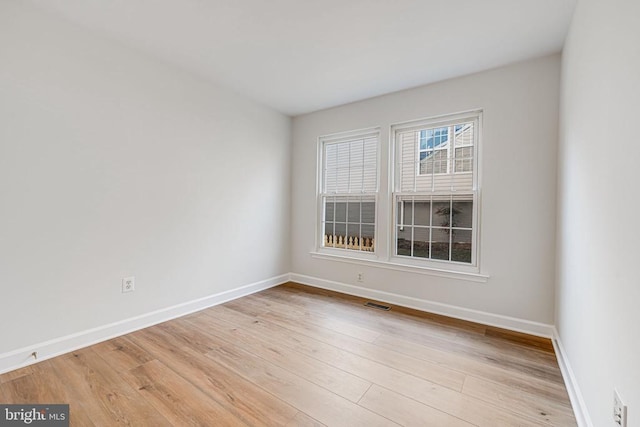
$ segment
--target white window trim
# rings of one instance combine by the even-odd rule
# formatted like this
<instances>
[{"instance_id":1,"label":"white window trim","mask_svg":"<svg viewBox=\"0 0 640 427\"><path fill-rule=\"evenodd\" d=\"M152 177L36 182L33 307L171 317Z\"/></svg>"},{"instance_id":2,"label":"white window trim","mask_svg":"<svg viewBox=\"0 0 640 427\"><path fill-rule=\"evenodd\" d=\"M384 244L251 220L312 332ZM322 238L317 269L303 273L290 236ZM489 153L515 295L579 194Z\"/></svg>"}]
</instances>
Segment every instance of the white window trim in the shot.
<instances>
[{"instance_id":1,"label":"white window trim","mask_svg":"<svg viewBox=\"0 0 640 427\"><path fill-rule=\"evenodd\" d=\"M374 260L378 259L379 249L378 240L378 234L380 230L379 213L380 161L381 136L380 127L371 127L350 131L342 132L319 136L317 142L316 207L315 230L315 251L311 253L333 256L367 260ZM374 250L370 252L337 248L328 248L323 246L324 242L321 238L324 210L322 198L326 196L323 192L323 182L324 161L325 163L323 148L326 143L337 143L344 142L360 137L364 138L370 136L375 136L377 140L376 147L376 184L374 197L375 201L375 210L374 231L375 241ZM336 194L336 196L361 196L364 194L354 193Z\"/></svg>"},{"instance_id":2,"label":"white window trim","mask_svg":"<svg viewBox=\"0 0 640 427\"><path fill-rule=\"evenodd\" d=\"M387 227L387 244L388 263L405 266L412 269L418 268L441 272L478 275L482 277L487 277L480 274L481 270L480 237L481 195L481 181L482 121L482 109L477 109L454 114L449 114L428 118L408 121L391 125L389 136L388 188L387 201L390 211ZM432 127L443 126L470 121L474 121L478 125L475 134L475 145L474 168L476 172L473 183L474 197L474 209L472 221L473 234L472 241L472 264L459 263L450 261L443 261L428 259L421 259L399 256L395 255L395 241L396 231L395 222L396 214L395 197L403 193L395 191L395 185L399 172L396 167L397 148L396 141L396 132L403 131L419 130L425 126Z\"/></svg>"},{"instance_id":3,"label":"white window trim","mask_svg":"<svg viewBox=\"0 0 640 427\"><path fill-rule=\"evenodd\" d=\"M375 256L361 257L347 256L342 249L340 254L333 253L312 251L310 254L313 258L340 262L378 268L417 274L461 280L482 283L486 283L491 276L479 273L457 271L443 268L441 269L419 265L413 265L382 260Z\"/></svg>"},{"instance_id":4,"label":"white window trim","mask_svg":"<svg viewBox=\"0 0 640 427\"><path fill-rule=\"evenodd\" d=\"M380 194L381 148L380 127L374 127L325 135L318 137L317 150L316 202L317 206L315 222L315 249L308 253L314 258L417 274L481 283L486 283L490 277L481 267L481 252L479 247L481 240L481 205L482 155L483 121L481 108L455 114L448 114L420 120L413 120L394 124L389 127L389 152L387 168L387 194ZM475 265L461 264L448 261L425 260L394 256L395 232L394 174L398 173L395 167L396 150L395 139L396 130L420 129L427 120L429 126L445 125L454 120L465 120L477 118L476 147L474 165L476 171L475 184L476 192L474 202L477 206L474 210L473 226L475 236L473 240L475 259ZM320 201L322 196L323 141L337 141L374 132L378 133L377 158L376 213L375 227L376 243L373 253L334 248L323 248L321 239L323 206ZM379 222L381 207L387 208L387 225ZM379 243L383 234L388 244L382 249ZM386 197L386 206L379 202Z\"/></svg>"}]
</instances>

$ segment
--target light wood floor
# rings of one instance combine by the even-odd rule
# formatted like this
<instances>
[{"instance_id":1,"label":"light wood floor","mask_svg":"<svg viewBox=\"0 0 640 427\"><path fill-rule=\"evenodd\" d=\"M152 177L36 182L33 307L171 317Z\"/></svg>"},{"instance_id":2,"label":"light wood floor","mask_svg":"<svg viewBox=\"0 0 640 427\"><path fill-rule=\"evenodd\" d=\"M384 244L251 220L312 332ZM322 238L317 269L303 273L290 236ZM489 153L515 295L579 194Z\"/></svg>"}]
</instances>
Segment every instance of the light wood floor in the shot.
<instances>
[{"instance_id":1,"label":"light wood floor","mask_svg":"<svg viewBox=\"0 0 640 427\"><path fill-rule=\"evenodd\" d=\"M82 426L132 425L137 426L194 425L213 426L432 426L576 426L575 421L550 341L396 307L386 312L362 306L365 300L290 283L46 361L0 376L0 403L70 403L71 425Z\"/></svg>"}]
</instances>

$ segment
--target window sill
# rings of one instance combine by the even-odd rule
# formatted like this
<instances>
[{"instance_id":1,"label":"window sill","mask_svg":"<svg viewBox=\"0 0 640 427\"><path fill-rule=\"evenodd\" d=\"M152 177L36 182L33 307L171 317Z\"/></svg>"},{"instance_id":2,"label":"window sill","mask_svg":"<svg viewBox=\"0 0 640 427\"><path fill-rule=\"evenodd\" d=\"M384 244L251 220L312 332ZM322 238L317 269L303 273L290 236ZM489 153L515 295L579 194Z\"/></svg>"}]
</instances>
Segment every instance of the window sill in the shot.
<instances>
[{"instance_id":1,"label":"window sill","mask_svg":"<svg viewBox=\"0 0 640 427\"><path fill-rule=\"evenodd\" d=\"M405 272L429 275L439 277L463 280L482 283L486 283L490 276L477 273L464 272L427 267L404 264L395 262L383 261L375 258L367 257L358 257L339 254L320 252L309 252L313 258L356 264Z\"/></svg>"}]
</instances>

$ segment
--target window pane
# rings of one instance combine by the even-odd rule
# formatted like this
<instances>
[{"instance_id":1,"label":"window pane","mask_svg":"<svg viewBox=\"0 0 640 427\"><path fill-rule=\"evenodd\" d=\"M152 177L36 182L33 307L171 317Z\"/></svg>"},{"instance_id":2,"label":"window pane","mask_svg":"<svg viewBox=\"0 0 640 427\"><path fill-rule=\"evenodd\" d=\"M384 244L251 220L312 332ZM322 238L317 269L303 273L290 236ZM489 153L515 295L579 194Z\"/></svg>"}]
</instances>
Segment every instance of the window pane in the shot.
<instances>
[{"instance_id":1,"label":"window pane","mask_svg":"<svg viewBox=\"0 0 640 427\"><path fill-rule=\"evenodd\" d=\"M433 174L433 169L434 151L420 152L420 160L419 173L422 175L429 174Z\"/></svg>"},{"instance_id":2,"label":"window pane","mask_svg":"<svg viewBox=\"0 0 640 427\"><path fill-rule=\"evenodd\" d=\"M447 174L447 162L448 164L447 150L437 150L433 156L433 173L438 174Z\"/></svg>"},{"instance_id":3,"label":"window pane","mask_svg":"<svg viewBox=\"0 0 640 427\"><path fill-rule=\"evenodd\" d=\"M326 222L324 226L324 230L323 234L326 236L333 236L334 232L334 223L332 222Z\"/></svg>"},{"instance_id":4,"label":"window pane","mask_svg":"<svg viewBox=\"0 0 640 427\"><path fill-rule=\"evenodd\" d=\"M375 161L374 163L366 165L363 171L362 190L363 192L372 193L376 192L377 186L377 177L376 166Z\"/></svg>"},{"instance_id":5,"label":"window pane","mask_svg":"<svg viewBox=\"0 0 640 427\"><path fill-rule=\"evenodd\" d=\"M334 209L334 203L333 199L331 199L327 198L326 200L325 198L325 220L328 221L333 221Z\"/></svg>"},{"instance_id":6,"label":"window pane","mask_svg":"<svg viewBox=\"0 0 640 427\"><path fill-rule=\"evenodd\" d=\"M355 140L350 142L349 147L349 159L350 165L352 169L356 166L362 166L364 159L363 155L364 151L364 139Z\"/></svg>"},{"instance_id":7,"label":"window pane","mask_svg":"<svg viewBox=\"0 0 640 427\"><path fill-rule=\"evenodd\" d=\"M400 225L406 225L410 226L413 224L412 220L413 210L413 200L401 200L399 207L398 216L401 221Z\"/></svg>"},{"instance_id":8,"label":"window pane","mask_svg":"<svg viewBox=\"0 0 640 427\"><path fill-rule=\"evenodd\" d=\"M341 249L367 251L371 252L374 250L375 214L375 203L370 196L359 197L351 196L349 197L329 197L325 198L325 219L322 240L327 247L333 247ZM364 225L360 220L362 213L370 223Z\"/></svg>"},{"instance_id":9,"label":"window pane","mask_svg":"<svg viewBox=\"0 0 640 427\"><path fill-rule=\"evenodd\" d=\"M348 168L338 168L336 172L336 186L335 191L339 193L346 193L349 188L349 175L350 173Z\"/></svg>"},{"instance_id":10,"label":"window pane","mask_svg":"<svg viewBox=\"0 0 640 427\"><path fill-rule=\"evenodd\" d=\"M466 145L472 145L474 141L473 140L473 123L468 123L464 124L455 126L454 138L455 142L454 144L456 147Z\"/></svg>"},{"instance_id":11,"label":"window pane","mask_svg":"<svg viewBox=\"0 0 640 427\"><path fill-rule=\"evenodd\" d=\"M348 212L348 221L351 222L360 222L360 201L350 201L347 206Z\"/></svg>"},{"instance_id":12,"label":"window pane","mask_svg":"<svg viewBox=\"0 0 640 427\"><path fill-rule=\"evenodd\" d=\"M450 227L450 202L448 201L445 202L441 201L434 201L433 206L433 225L441 227Z\"/></svg>"},{"instance_id":13,"label":"window pane","mask_svg":"<svg viewBox=\"0 0 640 427\"><path fill-rule=\"evenodd\" d=\"M422 175L427 174L444 174L448 173L447 167L448 159L447 149L436 149L438 150L420 152L420 164L419 173Z\"/></svg>"},{"instance_id":14,"label":"window pane","mask_svg":"<svg viewBox=\"0 0 640 427\"><path fill-rule=\"evenodd\" d=\"M465 147L461 148L455 148L455 168L456 172L469 172L473 170L473 147Z\"/></svg>"},{"instance_id":15,"label":"window pane","mask_svg":"<svg viewBox=\"0 0 640 427\"><path fill-rule=\"evenodd\" d=\"M361 209L362 219L361 218L362 223L366 223L373 224L375 221L375 202L363 202L362 205Z\"/></svg>"},{"instance_id":16,"label":"window pane","mask_svg":"<svg viewBox=\"0 0 640 427\"><path fill-rule=\"evenodd\" d=\"M472 223L473 201L453 201L453 205L452 216L453 214L452 223L452 227L468 228L472 228Z\"/></svg>"},{"instance_id":17,"label":"window pane","mask_svg":"<svg viewBox=\"0 0 640 427\"><path fill-rule=\"evenodd\" d=\"M347 226L347 231L346 235L349 237L360 237L360 225L359 223L353 224L355 223L348 223Z\"/></svg>"},{"instance_id":18,"label":"window pane","mask_svg":"<svg viewBox=\"0 0 640 427\"><path fill-rule=\"evenodd\" d=\"M348 191L351 193L356 192L360 192L364 190L364 184L363 180L364 174L364 168L361 166L357 167L352 167L349 172L348 185Z\"/></svg>"},{"instance_id":19,"label":"window pane","mask_svg":"<svg viewBox=\"0 0 640 427\"><path fill-rule=\"evenodd\" d=\"M361 225L361 240L360 242L361 250L366 251L374 251L374 225Z\"/></svg>"},{"instance_id":20,"label":"window pane","mask_svg":"<svg viewBox=\"0 0 640 427\"><path fill-rule=\"evenodd\" d=\"M372 225L362 225L361 228L361 234L362 238L367 239L365 238L373 239L374 237L374 226Z\"/></svg>"},{"instance_id":21,"label":"window pane","mask_svg":"<svg viewBox=\"0 0 640 427\"><path fill-rule=\"evenodd\" d=\"M346 209L347 203L345 202L336 202L335 207L335 221L344 222L346 222Z\"/></svg>"},{"instance_id":22,"label":"window pane","mask_svg":"<svg viewBox=\"0 0 640 427\"><path fill-rule=\"evenodd\" d=\"M425 228L415 227L414 230L413 253L413 257L429 258L429 229Z\"/></svg>"},{"instance_id":23,"label":"window pane","mask_svg":"<svg viewBox=\"0 0 640 427\"><path fill-rule=\"evenodd\" d=\"M411 256L411 227L397 227L397 255L406 256Z\"/></svg>"},{"instance_id":24,"label":"window pane","mask_svg":"<svg viewBox=\"0 0 640 427\"><path fill-rule=\"evenodd\" d=\"M431 258L441 260L449 260L449 235L448 230L433 228L432 231Z\"/></svg>"},{"instance_id":25,"label":"window pane","mask_svg":"<svg viewBox=\"0 0 640 427\"><path fill-rule=\"evenodd\" d=\"M472 243L472 232L469 230L455 230L454 228L453 232L452 261L471 263Z\"/></svg>"},{"instance_id":26,"label":"window pane","mask_svg":"<svg viewBox=\"0 0 640 427\"><path fill-rule=\"evenodd\" d=\"M358 138L345 142L325 144L325 167L323 180L325 192L332 193L338 192L351 193L364 191L369 192L375 192L377 180L377 136L369 136L362 138Z\"/></svg>"},{"instance_id":27,"label":"window pane","mask_svg":"<svg viewBox=\"0 0 640 427\"><path fill-rule=\"evenodd\" d=\"M430 225L430 201L414 201L414 224L417 225L426 225L426 226Z\"/></svg>"}]
</instances>

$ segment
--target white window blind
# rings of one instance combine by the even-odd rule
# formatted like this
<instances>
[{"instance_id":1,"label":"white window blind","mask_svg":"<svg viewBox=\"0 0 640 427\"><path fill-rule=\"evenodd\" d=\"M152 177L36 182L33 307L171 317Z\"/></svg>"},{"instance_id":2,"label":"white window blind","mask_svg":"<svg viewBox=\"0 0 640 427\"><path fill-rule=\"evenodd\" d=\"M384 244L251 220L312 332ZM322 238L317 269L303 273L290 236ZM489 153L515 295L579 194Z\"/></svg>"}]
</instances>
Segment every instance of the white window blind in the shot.
<instances>
[{"instance_id":1,"label":"white window blind","mask_svg":"<svg viewBox=\"0 0 640 427\"><path fill-rule=\"evenodd\" d=\"M352 139L324 142L324 177L323 194L352 194L375 193L377 189L377 149L378 133L356 137Z\"/></svg>"},{"instance_id":2,"label":"white window blind","mask_svg":"<svg viewBox=\"0 0 640 427\"><path fill-rule=\"evenodd\" d=\"M330 137L319 139L322 146L322 183L319 202L322 221L320 226L322 247L369 252L375 251L376 205L376 198L378 183L377 150L380 132L376 131Z\"/></svg>"}]
</instances>

